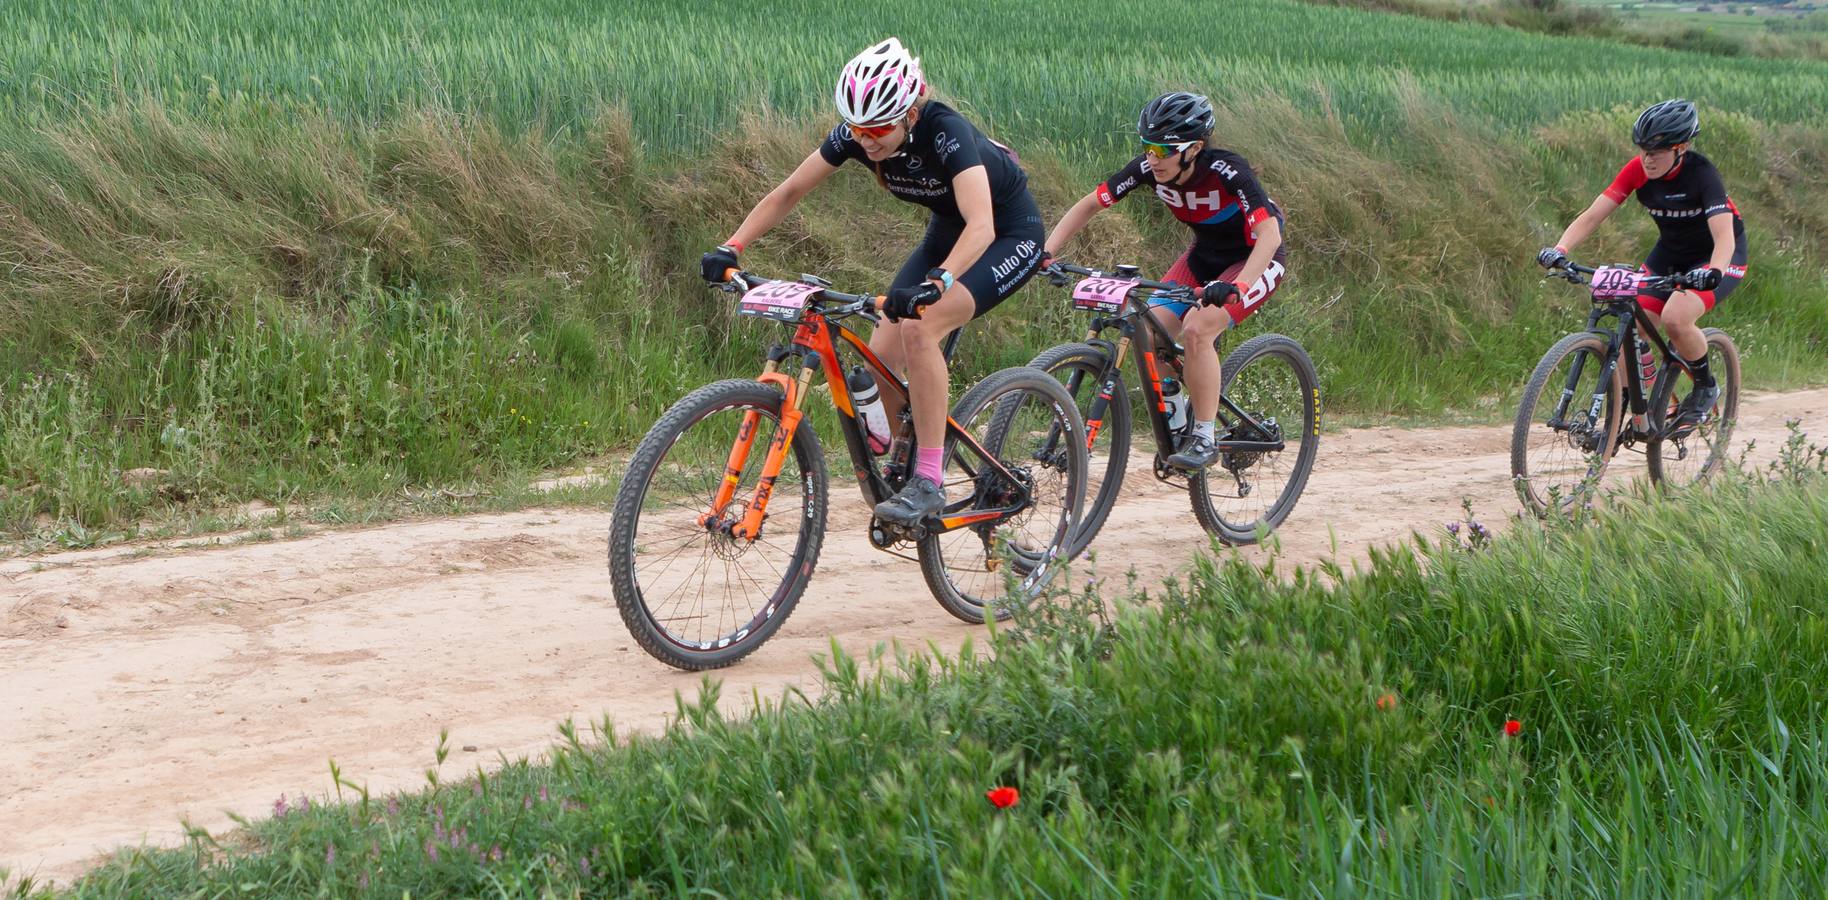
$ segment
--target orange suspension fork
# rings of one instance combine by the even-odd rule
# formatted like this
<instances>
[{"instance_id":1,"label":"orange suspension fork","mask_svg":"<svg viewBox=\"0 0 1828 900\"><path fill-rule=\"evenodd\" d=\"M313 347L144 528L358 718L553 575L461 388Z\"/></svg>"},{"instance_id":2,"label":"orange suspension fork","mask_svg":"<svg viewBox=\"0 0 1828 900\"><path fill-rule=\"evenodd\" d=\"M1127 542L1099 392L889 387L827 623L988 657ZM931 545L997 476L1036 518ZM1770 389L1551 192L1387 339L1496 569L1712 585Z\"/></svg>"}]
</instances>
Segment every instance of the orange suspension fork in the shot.
<instances>
[{"instance_id":1,"label":"orange suspension fork","mask_svg":"<svg viewBox=\"0 0 1828 900\"><path fill-rule=\"evenodd\" d=\"M800 404L818 367L816 363L817 357L810 357L801 369L797 383L779 372L763 374L758 380L778 384L786 394L780 425L769 446L759 481L742 522L736 525L732 531L733 537L752 541L759 536L767 504L791 446L793 436L803 416Z\"/></svg>"},{"instance_id":2,"label":"orange suspension fork","mask_svg":"<svg viewBox=\"0 0 1828 900\"><path fill-rule=\"evenodd\" d=\"M698 525L703 528L720 518L734 496L741 474L751 450L761 414L753 409L744 413L737 436L727 460L724 478L715 495L710 510L697 518ZM772 375L786 382L785 377L776 375L778 362L771 359L765 363L763 373L757 380L767 382Z\"/></svg>"}]
</instances>

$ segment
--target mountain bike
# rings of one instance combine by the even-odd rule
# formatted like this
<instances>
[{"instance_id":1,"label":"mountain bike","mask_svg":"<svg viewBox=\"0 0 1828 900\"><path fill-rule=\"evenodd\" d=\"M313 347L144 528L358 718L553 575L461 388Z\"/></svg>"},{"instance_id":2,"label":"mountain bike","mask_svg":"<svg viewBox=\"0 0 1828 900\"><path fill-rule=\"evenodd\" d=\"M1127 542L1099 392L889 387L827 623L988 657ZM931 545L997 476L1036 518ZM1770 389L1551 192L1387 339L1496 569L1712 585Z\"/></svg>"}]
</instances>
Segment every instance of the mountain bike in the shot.
<instances>
[{"instance_id":1,"label":"mountain bike","mask_svg":"<svg viewBox=\"0 0 1828 900\"><path fill-rule=\"evenodd\" d=\"M1149 297L1192 301L1193 288L1140 278L1136 266L1118 266L1110 273L1060 262L1048 278L1058 286L1072 285L1073 308L1092 315L1085 340L1058 345L1040 353L1029 364L1059 378L1083 414L1091 460L1086 510L1068 551L1075 556L1090 544L1110 514L1124 478L1132 439L1132 411L1122 369L1133 348L1145 411L1156 446L1153 468L1156 479L1187 489L1194 514L1202 527L1228 545L1251 545L1283 522L1293 509L1313 469L1320 430L1320 393L1315 365L1297 341L1279 334L1263 334L1244 341L1223 359L1216 434L1221 456L1212 467L1187 474L1165 463L1191 429L1184 393L1174 394L1184 351L1148 311Z\"/></svg>"},{"instance_id":2,"label":"mountain bike","mask_svg":"<svg viewBox=\"0 0 1828 900\"><path fill-rule=\"evenodd\" d=\"M1570 263L1547 276L1588 287L1593 305L1585 330L1563 336L1541 359L1526 386L1513 428L1511 463L1515 487L1524 506L1541 517L1553 510L1565 513L1587 498L1618 451L1642 446L1652 481L1676 488L1700 484L1722 467L1736 418L1741 372L1736 347L1730 336L1716 328L1704 328L1710 367L1721 388L1719 399L1697 422L1678 421L1678 383L1690 375L1687 365L1670 347L1636 299L1642 291L1692 288L1687 275L1646 276L1634 265L1587 267Z\"/></svg>"},{"instance_id":3,"label":"mountain bike","mask_svg":"<svg viewBox=\"0 0 1828 900\"><path fill-rule=\"evenodd\" d=\"M673 405L638 444L616 497L608 549L614 597L625 624L647 653L677 668L696 670L727 666L763 645L793 612L811 577L824 539L828 498L827 457L805 406L816 379L823 374L861 493L871 507L896 493L913 471L914 437L906 387L843 322L850 319L877 320L882 297L837 292L815 275L775 281L732 269L723 289L742 294L737 313L793 327L792 341L769 349L760 376L705 384ZM944 610L969 623L1008 616L1007 596L1035 597L1062 563L1080 511L1087 473L1083 422L1065 388L1042 372L1018 366L993 373L968 390L950 410L944 449L948 505L911 529L872 518L868 537L875 548L901 555L913 548L928 587ZM867 376L905 401L886 449L872 445L863 416L875 407L858 402L850 384L868 384ZM1039 441L1070 443L1071 453L1035 451ZM846 375L840 349L861 361Z\"/></svg>"}]
</instances>

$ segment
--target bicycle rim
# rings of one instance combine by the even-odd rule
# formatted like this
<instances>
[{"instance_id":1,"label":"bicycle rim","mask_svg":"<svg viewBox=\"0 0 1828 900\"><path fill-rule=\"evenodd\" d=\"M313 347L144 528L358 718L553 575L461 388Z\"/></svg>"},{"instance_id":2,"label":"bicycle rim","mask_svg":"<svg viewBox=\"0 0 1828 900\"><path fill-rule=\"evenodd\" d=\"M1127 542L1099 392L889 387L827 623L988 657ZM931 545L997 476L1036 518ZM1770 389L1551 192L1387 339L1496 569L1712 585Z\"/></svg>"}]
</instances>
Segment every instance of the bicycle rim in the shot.
<instances>
[{"instance_id":1,"label":"bicycle rim","mask_svg":"<svg viewBox=\"0 0 1828 900\"><path fill-rule=\"evenodd\" d=\"M993 524L965 527L923 538L919 549L924 572L937 600L951 613L966 621L979 622L990 612L1002 619L1010 610L998 602L1007 597L1032 598L1042 591L1067 554L1068 542L1075 530L1085 489L1086 463L1083 425L1064 388L1045 373L1024 367L994 373L965 396L954 410L953 419L1020 481L1030 500L1020 512ZM1014 486L969 448L955 441L946 454L947 495L955 501L973 498L961 512L1005 506ZM1050 435L1070 434L1068 443L1052 442L1070 453L1049 452Z\"/></svg>"},{"instance_id":2,"label":"bicycle rim","mask_svg":"<svg viewBox=\"0 0 1828 900\"><path fill-rule=\"evenodd\" d=\"M1239 346L1226 360L1223 394L1249 417L1243 419L1221 406L1218 437L1222 440L1281 441L1284 449L1276 451L1229 451L1188 482L1194 510L1202 525L1229 544L1249 544L1280 525L1292 510L1310 474L1318 447L1319 413L1318 379L1311 361L1296 341L1279 335L1260 335Z\"/></svg>"},{"instance_id":3,"label":"bicycle rim","mask_svg":"<svg viewBox=\"0 0 1828 900\"><path fill-rule=\"evenodd\" d=\"M612 573L624 619L649 652L674 665L695 669L727 664L760 644L784 621L803 590L816 558L824 524L824 472L817 443L809 427L801 427L768 499L760 534L753 541L732 535L728 526L744 519L759 484L768 450L780 429L780 394L752 382L723 382L689 396L664 417L638 449L619 497L611 549ZM752 436L728 502L709 526L701 520L712 514L734 445L752 416Z\"/></svg>"},{"instance_id":4,"label":"bicycle rim","mask_svg":"<svg viewBox=\"0 0 1828 900\"><path fill-rule=\"evenodd\" d=\"M1566 336L1541 359L1525 390L1513 428L1512 455L1513 477L1521 502L1539 516L1552 510L1565 514L1592 495L1607 465L1611 442L1615 441L1620 407L1617 378L1607 387L1598 410L1592 404L1605 368L1607 343L1598 336L1581 332Z\"/></svg>"}]
</instances>

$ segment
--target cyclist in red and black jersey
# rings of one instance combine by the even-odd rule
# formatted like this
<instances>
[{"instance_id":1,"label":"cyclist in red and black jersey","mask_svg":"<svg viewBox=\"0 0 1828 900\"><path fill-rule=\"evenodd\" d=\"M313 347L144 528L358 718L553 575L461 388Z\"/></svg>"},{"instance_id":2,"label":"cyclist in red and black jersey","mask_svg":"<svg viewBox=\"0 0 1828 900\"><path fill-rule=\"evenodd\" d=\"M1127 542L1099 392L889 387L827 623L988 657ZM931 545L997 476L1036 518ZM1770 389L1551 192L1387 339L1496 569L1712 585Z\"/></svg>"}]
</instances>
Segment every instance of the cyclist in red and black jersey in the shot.
<instances>
[{"instance_id":1,"label":"cyclist in red and black jersey","mask_svg":"<svg viewBox=\"0 0 1828 900\"><path fill-rule=\"evenodd\" d=\"M1286 274L1282 212L1267 196L1244 157L1210 144L1215 112L1206 96L1172 91L1153 100L1142 109L1137 127L1145 150L1070 208L1046 239L1044 264L1096 214L1139 188L1148 187L1195 235L1192 243L1161 280L1197 288L1198 304L1157 300L1150 302L1157 320L1185 346L1184 375L1194 418L1193 433L1166 462L1189 472L1211 465L1218 457L1214 426L1219 404L1221 370L1215 340L1224 330L1242 322L1276 291Z\"/></svg>"},{"instance_id":2,"label":"cyclist in red and black jersey","mask_svg":"<svg viewBox=\"0 0 1828 900\"><path fill-rule=\"evenodd\" d=\"M1541 250L1537 259L1547 269L1566 264L1568 252L1581 243L1633 193L1658 225L1659 237L1641 268L1653 276L1689 271L1695 289L1642 293L1637 301L1664 330L1691 373L1695 387L1681 405L1678 421L1693 422L1706 413L1718 398L1719 387L1708 366L1706 340L1696 321L1736 288L1746 273L1747 249L1743 222L1714 164L1690 145L1700 129L1695 105L1685 100L1668 100L1647 108L1636 121L1631 138L1642 152L1627 162L1604 192L1568 226L1555 246Z\"/></svg>"},{"instance_id":3,"label":"cyclist in red and black jersey","mask_svg":"<svg viewBox=\"0 0 1828 900\"><path fill-rule=\"evenodd\" d=\"M701 257L703 277L720 282L746 245L781 222L806 195L851 160L869 167L880 184L898 199L926 207L931 213L925 237L896 274L882 309L889 320L871 334L870 349L893 370L906 375L917 445L915 470L901 491L874 509L879 518L911 527L944 508L942 444L947 424L948 369L941 345L947 335L1004 300L1038 271L1044 222L1013 152L989 139L953 108L932 99L918 63L896 38L890 38L856 56L841 72L834 97L841 121L785 181L763 198L726 242ZM890 421L901 414L896 392L881 391Z\"/></svg>"}]
</instances>

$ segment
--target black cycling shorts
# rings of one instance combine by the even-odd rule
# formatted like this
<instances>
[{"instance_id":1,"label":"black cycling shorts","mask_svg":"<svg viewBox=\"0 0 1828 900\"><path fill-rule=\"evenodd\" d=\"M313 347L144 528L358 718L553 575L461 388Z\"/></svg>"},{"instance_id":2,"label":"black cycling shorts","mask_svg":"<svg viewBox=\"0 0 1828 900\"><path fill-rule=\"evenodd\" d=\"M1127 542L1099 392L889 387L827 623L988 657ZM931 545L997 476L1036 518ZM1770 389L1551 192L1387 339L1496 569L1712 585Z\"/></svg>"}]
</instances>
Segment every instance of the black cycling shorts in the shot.
<instances>
[{"instance_id":1,"label":"black cycling shorts","mask_svg":"<svg viewBox=\"0 0 1828 900\"><path fill-rule=\"evenodd\" d=\"M954 273L956 282L970 289L975 304L974 318L983 316L1027 282L1038 269L1046 234L1041 214L1032 197L1024 193L1019 202L1009 203L995 211L995 238L977 261L963 273ZM965 228L964 220L934 215L930 220L925 236L895 276L891 288L915 285L925 280L928 272L943 263Z\"/></svg>"}]
</instances>

